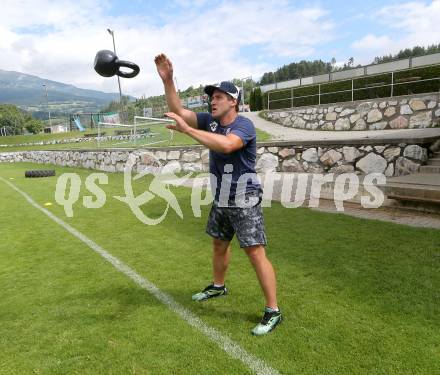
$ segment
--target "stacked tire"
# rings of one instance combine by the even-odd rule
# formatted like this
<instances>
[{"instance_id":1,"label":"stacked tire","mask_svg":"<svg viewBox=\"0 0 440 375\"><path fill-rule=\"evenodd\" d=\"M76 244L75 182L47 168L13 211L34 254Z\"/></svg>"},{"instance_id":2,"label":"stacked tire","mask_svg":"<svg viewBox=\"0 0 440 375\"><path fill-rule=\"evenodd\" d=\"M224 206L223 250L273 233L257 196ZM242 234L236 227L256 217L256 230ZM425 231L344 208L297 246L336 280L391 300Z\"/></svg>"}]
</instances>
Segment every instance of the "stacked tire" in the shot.
<instances>
[{"instance_id":1,"label":"stacked tire","mask_svg":"<svg viewBox=\"0 0 440 375\"><path fill-rule=\"evenodd\" d=\"M55 170L27 170L29 171L25 171L25 177L30 178L35 178L46 177L55 176Z\"/></svg>"}]
</instances>

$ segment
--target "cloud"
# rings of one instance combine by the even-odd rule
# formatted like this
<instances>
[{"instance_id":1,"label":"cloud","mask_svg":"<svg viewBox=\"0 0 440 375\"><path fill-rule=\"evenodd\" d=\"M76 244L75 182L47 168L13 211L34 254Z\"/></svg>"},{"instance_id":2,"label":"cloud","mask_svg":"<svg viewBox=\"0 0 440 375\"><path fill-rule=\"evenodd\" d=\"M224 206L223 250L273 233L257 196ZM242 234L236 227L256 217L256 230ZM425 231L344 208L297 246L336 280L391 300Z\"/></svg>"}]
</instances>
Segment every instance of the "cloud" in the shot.
<instances>
[{"instance_id":1,"label":"cloud","mask_svg":"<svg viewBox=\"0 0 440 375\"><path fill-rule=\"evenodd\" d=\"M371 61L372 52L375 56L382 55L395 54L401 49L413 47L417 45L422 46L426 46L440 43L440 29L437 22L440 18L440 0L435 0L431 2L408 2L397 5L381 7L374 15L375 20L389 29L389 32L381 35L369 34L352 43L352 47L363 57L369 56Z\"/></svg>"},{"instance_id":2,"label":"cloud","mask_svg":"<svg viewBox=\"0 0 440 375\"><path fill-rule=\"evenodd\" d=\"M370 52L375 52L390 51L390 49L394 49L394 42L388 35L377 36L373 34L368 34L361 39L352 43L352 47L357 50L367 50Z\"/></svg>"},{"instance_id":3,"label":"cloud","mask_svg":"<svg viewBox=\"0 0 440 375\"><path fill-rule=\"evenodd\" d=\"M183 10L172 14L161 13L161 22L148 22L148 16L111 15L107 3L100 0L14 0L6 0L0 15L0 50L1 56L0 69L20 71L86 88L116 92L118 87L116 79L102 78L95 73L92 66L95 53L101 49L112 49L112 42L106 28L114 29L118 54L122 59L134 61L141 66L141 74L134 79L121 81L123 92L138 96L143 95L155 95L164 92L153 62L155 55L164 51L172 59L180 88L234 78L251 76L258 77L264 72L275 68L269 63L272 58L288 57L292 60L309 56L323 43L331 40L334 26L324 9L314 6L300 9L292 6L286 1L251 2L247 1L226 1L215 3L198 0L198 7L188 7L187 0L176 0L175 5ZM264 53L264 59L241 53L242 48L255 46Z\"/></svg>"}]
</instances>

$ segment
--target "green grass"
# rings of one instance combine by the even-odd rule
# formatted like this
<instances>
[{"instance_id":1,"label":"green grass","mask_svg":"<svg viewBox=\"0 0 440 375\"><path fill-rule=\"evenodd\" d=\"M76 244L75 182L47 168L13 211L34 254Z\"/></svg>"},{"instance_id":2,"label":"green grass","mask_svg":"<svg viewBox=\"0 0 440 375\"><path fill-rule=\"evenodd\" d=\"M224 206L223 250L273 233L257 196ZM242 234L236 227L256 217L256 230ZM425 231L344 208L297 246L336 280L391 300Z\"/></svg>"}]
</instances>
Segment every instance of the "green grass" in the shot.
<instances>
[{"instance_id":1,"label":"green grass","mask_svg":"<svg viewBox=\"0 0 440 375\"><path fill-rule=\"evenodd\" d=\"M38 204L53 203L48 209L96 242L152 282L202 319L284 374L432 374L440 372L440 303L440 231L415 228L304 209L287 209L277 204L264 210L269 242L267 251L277 271L279 301L286 318L283 324L269 336L257 338L250 335L250 330L259 319L263 301L254 272L243 252L234 240L232 260L227 280L230 296L200 304L190 301L190 296L211 281L210 240L204 231L209 207L203 209L201 218L194 218L190 205L190 190L183 188L174 189L184 212L183 221L171 211L159 226L147 226L140 223L125 204L111 197L123 194L123 174L109 174L109 184L101 186L108 196L102 209L87 209L82 206L82 196L91 194L83 187L90 170L55 167L58 176L64 172L77 172L82 178L81 198L74 206L74 218L66 218L62 207L54 202L56 178L24 179L24 170L49 166L22 163L0 165L0 174L30 195ZM35 373L54 374L244 374L251 373L241 363L228 357L224 352L112 267L96 254L26 202L20 195L0 181L2 240L0 244L0 282L2 286L2 302L0 306L0 373L9 374ZM160 217L165 207L163 201L157 198L144 206L144 212L150 216ZM134 189L139 193L145 190L147 180L138 180Z\"/></svg>"},{"instance_id":2,"label":"green grass","mask_svg":"<svg viewBox=\"0 0 440 375\"><path fill-rule=\"evenodd\" d=\"M127 142L119 140L105 141L99 143L95 141L76 143L71 143L48 145L30 145L20 146L0 147L0 152L24 151L37 150L54 150L77 149L115 148L132 148L141 147L145 144L149 147L153 147L174 146L198 144L195 140L179 132L174 132L173 140L170 143L168 134L164 134L157 140L163 140L164 142L152 144L147 140L138 140L136 145L132 142ZM0 144L16 145L22 143L27 143L43 141L48 141L56 139L65 139L83 137L84 133L74 132L69 133L47 134L0 137ZM263 142L271 139L270 134L256 128L257 138L257 142ZM106 135L110 135L106 129ZM167 133L169 131L164 128Z\"/></svg>"}]
</instances>

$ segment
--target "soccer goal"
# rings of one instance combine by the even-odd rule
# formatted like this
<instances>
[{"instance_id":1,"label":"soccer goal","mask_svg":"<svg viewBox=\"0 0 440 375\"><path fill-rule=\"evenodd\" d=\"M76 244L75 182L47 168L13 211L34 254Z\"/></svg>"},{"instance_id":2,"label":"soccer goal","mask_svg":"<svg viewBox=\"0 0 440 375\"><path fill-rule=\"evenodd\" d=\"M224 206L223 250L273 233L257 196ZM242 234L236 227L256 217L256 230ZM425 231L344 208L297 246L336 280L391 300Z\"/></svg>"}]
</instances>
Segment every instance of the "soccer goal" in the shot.
<instances>
[{"instance_id":1,"label":"soccer goal","mask_svg":"<svg viewBox=\"0 0 440 375\"><path fill-rule=\"evenodd\" d=\"M134 139L135 145L141 146L144 145L149 145L162 143L166 144L170 144L172 142L174 133L173 130L166 128L166 125L174 123L174 120L157 118L150 117L134 116Z\"/></svg>"},{"instance_id":2,"label":"soccer goal","mask_svg":"<svg viewBox=\"0 0 440 375\"><path fill-rule=\"evenodd\" d=\"M172 141L174 132L170 129L166 129L166 125L174 122L173 120L147 117L135 116L133 124L126 124L102 122L98 122L98 147L105 143L107 146L138 147L157 144L169 145Z\"/></svg>"}]
</instances>

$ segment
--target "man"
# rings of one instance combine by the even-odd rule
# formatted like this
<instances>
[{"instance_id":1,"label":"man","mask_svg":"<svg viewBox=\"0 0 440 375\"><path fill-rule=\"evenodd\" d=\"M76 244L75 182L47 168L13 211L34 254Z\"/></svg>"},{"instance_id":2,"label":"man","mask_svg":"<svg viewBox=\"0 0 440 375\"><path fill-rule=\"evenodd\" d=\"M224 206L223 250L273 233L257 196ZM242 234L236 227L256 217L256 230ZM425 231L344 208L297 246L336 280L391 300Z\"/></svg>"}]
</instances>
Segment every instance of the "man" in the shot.
<instances>
[{"instance_id":1,"label":"man","mask_svg":"<svg viewBox=\"0 0 440 375\"><path fill-rule=\"evenodd\" d=\"M206 232L213 237L213 283L191 298L196 301L202 301L212 298L227 295L228 291L225 286L225 276L231 253L230 242L235 234L254 268L265 297L266 303L263 319L251 332L255 335L264 335L274 329L283 319L277 304L276 293L276 280L273 268L265 253L266 239L261 204L262 190L255 173L256 147L256 133L254 125L250 120L238 115L238 107L240 96L238 88L230 82L223 82L219 85L205 87L205 92L210 98L212 113L197 113L183 108L174 85L172 63L163 53L155 57L156 67L164 85L167 103L170 110L166 115L175 120L176 124L167 127L186 134L210 149L210 172L213 177L211 183L215 189L214 200L209 216Z\"/></svg>"}]
</instances>

